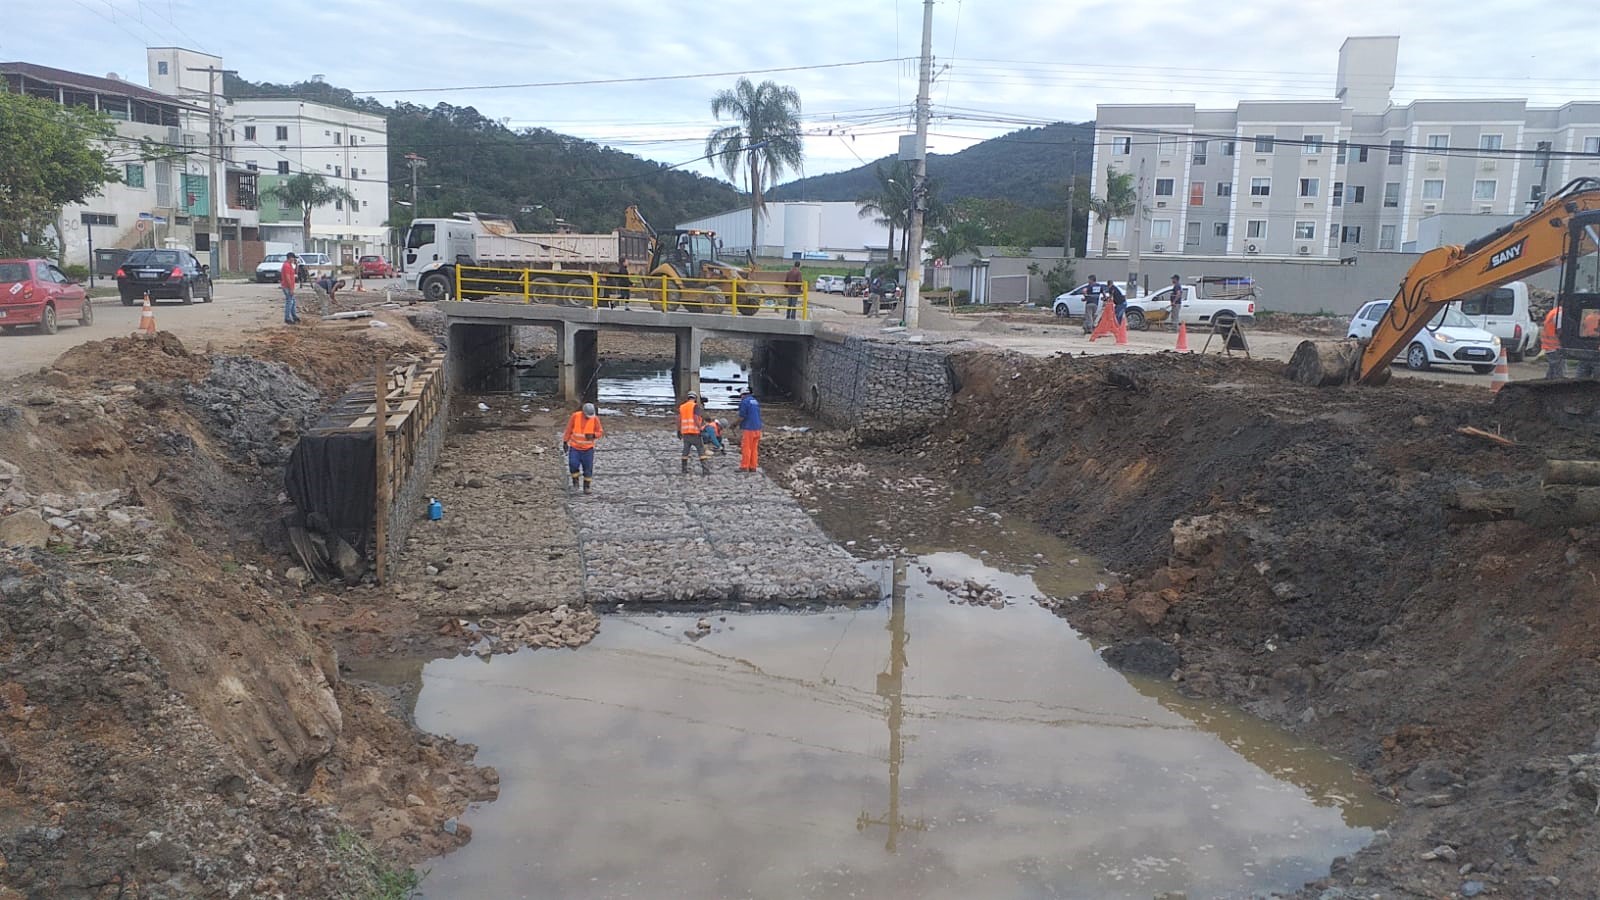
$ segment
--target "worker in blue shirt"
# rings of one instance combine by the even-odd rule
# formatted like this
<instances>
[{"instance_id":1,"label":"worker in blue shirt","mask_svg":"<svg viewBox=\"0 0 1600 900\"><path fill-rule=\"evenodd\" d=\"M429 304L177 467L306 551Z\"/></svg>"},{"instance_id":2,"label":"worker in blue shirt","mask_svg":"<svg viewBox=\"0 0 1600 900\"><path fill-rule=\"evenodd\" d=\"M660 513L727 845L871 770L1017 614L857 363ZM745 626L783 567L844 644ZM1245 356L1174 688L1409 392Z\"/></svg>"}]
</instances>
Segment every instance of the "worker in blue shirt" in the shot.
<instances>
[{"instance_id":1,"label":"worker in blue shirt","mask_svg":"<svg viewBox=\"0 0 1600 900\"><path fill-rule=\"evenodd\" d=\"M741 430L741 459L740 470L754 472L758 469L759 446L762 430L761 408L748 385L742 391L738 411L737 424Z\"/></svg>"}]
</instances>

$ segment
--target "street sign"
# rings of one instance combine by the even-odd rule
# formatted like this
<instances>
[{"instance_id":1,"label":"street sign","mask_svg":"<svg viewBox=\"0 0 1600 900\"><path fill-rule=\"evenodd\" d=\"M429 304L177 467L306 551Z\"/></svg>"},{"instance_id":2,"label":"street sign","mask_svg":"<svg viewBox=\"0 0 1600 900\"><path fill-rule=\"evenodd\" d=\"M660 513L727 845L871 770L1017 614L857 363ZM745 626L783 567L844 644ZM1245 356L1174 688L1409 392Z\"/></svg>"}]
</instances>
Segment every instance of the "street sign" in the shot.
<instances>
[{"instance_id":1,"label":"street sign","mask_svg":"<svg viewBox=\"0 0 1600 900\"><path fill-rule=\"evenodd\" d=\"M136 231L142 232L146 229L148 220L141 218L136 223Z\"/></svg>"},{"instance_id":2,"label":"street sign","mask_svg":"<svg viewBox=\"0 0 1600 900\"><path fill-rule=\"evenodd\" d=\"M936 268L942 268L946 266L946 260L942 258L935 258L932 265Z\"/></svg>"}]
</instances>

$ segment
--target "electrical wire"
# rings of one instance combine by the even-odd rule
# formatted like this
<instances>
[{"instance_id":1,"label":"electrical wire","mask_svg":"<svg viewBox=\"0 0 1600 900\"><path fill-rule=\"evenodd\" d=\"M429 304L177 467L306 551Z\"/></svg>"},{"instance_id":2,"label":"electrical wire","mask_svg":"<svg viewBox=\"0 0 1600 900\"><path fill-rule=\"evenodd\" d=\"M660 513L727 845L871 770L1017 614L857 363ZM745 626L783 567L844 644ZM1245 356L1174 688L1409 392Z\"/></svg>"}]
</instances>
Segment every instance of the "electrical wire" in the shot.
<instances>
[{"instance_id":1,"label":"electrical wire","mask_svg":"<svg viewBox=\"0 0 1600 900\"><path fill-rule=\"evenodd\" d=\"M903 57L884 58L828 63L699 73L538 82L438 87L400 88L352 91L353 94L365 96L378 95L545 88L644 83L780 73L787 72L824 70L903 62Z\"/></svg>"}]
</instances>

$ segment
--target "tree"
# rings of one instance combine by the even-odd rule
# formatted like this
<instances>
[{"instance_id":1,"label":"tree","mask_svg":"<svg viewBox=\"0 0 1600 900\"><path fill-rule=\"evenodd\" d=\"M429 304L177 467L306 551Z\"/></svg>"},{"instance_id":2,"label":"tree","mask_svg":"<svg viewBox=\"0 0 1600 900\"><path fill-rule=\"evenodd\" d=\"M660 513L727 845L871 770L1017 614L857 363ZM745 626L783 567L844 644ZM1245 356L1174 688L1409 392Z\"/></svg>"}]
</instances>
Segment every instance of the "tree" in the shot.
<instances>
[{"instance_id":1,"label":"tree","mask_svg":"<svg viewBox=\"0 0 1600 900\"><path fill-rule=\"evenodd\" d=\"M930 248L934 257L948 260L961 253L976 250L983 241L984 235L983 230L976 223L958 220L942 227L933 233Z\"/></svg>"},{"instance_id":2,"label":"tree","mask_svg":"<svg viewBox=\"0 0 1600 900\"><path fill-rule=\"evenodd\" d=\"M1118 173L1108 165L1106 195L1101 198L1089 198L1087 207L1101 219L1103 229L1102 258L1106 255L1109 238L1109 226L1112 219L1124 219L1135 212L1137 205L1132 173Z\"/></svg>"},{"instance_id":3,"label":"tree","mask_svg":"<svg viewBox=\"0 0 1600 900\"><path fill-rule=\"evenodd\" d=\"M791 87L779 85L769 79L758 86L741 76L733 89L720 91L711 100L712 115L719 121L726 115L735 123L715 129L706 139L705 150L707 158L718 159L730 180L737 180L742 165L746 167L751 200L751 254L757 252L759 217L765 206L763 191L766 186L775 183L787 169L800 170L803 162L803 148L799 120L801 105L798 93Z\"/></svg>"},{"instance_id":4,"label":"tree","mask_svg":"<svg viewBox=\"0 0 1600 900\"><path fill-rule=\"evenodd\" d=\"M302 210L303 249L309 250L311 245L311 218L313 209L339 202L354 204L357 200L349 191L336 185L329 185L321 174L301 173L292 176L285 180L262 191L264 197L279 199L288 205Z\"/></svg>"},{"instance_id":5,"label":"tree","mask_svg":"<svg viewBox=\"0 0 1600 900\"><path fill-rule=\"evenodd\" d=\"M66 106L37 98L0 91L0 186L0 256L52 256L56 248L47 234L56 228L61 209L67 204L80 203L97 194L104 184L120 182L119 173L109 165L106 140L115 136L110 120L87 108Z\"/></svg>"},{"instance_id":6,"label":"tree","mask_svg":"<svg viewBox=\"0 0 1600 900\"><path fill-rule=\"evenodd\" d=\"M896 159L886 169L881 162L874 166L875 187L856 198L860 218L873 218L874 223L888 227L888 251L890 264L895 261L898 247L894 239L898 229L904 240L908 239L915 173L910 163ZM901 258L908 256L908 252L901 254Z\"/></svg>"}]
</instances>

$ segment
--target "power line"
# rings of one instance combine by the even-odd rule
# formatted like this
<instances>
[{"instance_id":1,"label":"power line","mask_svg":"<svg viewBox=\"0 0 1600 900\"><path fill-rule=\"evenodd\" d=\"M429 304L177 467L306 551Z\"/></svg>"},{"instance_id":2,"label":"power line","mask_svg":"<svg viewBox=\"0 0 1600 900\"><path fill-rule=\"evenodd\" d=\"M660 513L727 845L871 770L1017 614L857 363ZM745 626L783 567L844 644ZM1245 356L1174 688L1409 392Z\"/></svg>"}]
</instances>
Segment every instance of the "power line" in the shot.
<instances>
[{"instance_id":1,"label":"power line","mask_svg":"<svg viewBox=\"0 0 1600 900\"><path fill-rule=\"evenodd\" d=\"M824 70L899 62L904 61L897 57L831 63L700 73L544 82L394 89L351 91L362 96L388 94L438 93L487 90L523 89L643 83L790 72Z\"/></svg>"}]
</instances>

